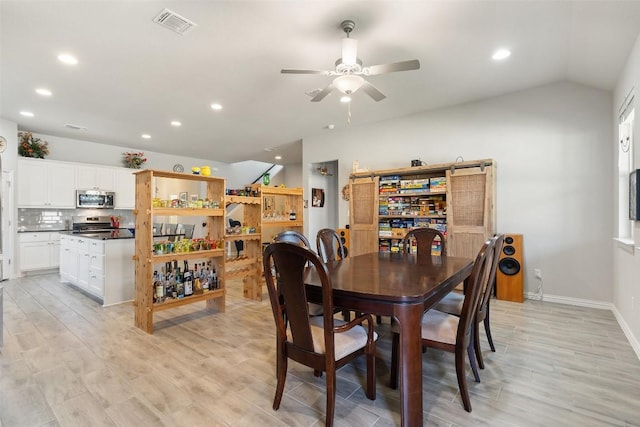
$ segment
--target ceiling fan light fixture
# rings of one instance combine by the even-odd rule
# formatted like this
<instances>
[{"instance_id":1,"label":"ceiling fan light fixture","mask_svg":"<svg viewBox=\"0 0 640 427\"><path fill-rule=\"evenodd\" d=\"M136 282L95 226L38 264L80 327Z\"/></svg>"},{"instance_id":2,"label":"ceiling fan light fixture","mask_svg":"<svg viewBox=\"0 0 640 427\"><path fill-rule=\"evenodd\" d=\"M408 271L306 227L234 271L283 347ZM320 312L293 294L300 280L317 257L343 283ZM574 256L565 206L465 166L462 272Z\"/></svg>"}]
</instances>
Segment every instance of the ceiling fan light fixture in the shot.
<instances>
[{"instance_id":1,"label":"ceiling fan light fixture","mask_svg":"<svg viewBox=\"0 0 640 427\"><path fill-rule=\"evenodd\" d=\"M344 103L348 103L351 102L352 98L350 96L346 95L345 95L340 98L340 102Z\"/></svg>"},{"instance_id":2,"label":"ceiling fan light fixture","mask_svg":"<svg viewBox=\"0 0 640 427\"><path fill-rule=\"evenodd\" d=\"M358 75L348 74L337 77L333 82L333 86L340 91L348 95L353 93L357 91L364 83L364 78Z\"/></svg>"},{"instance_id":3,"label":"ceiling fan light fixture","mask_svg":"<svg viewBox=\"0 0 640 427\"><path fill-rule=\"evenodd\" d=\"M351 66L356 65L357 61L357 39L347 38L342 38L342 64L347 66Z\"/></svg>"}]
</instances>

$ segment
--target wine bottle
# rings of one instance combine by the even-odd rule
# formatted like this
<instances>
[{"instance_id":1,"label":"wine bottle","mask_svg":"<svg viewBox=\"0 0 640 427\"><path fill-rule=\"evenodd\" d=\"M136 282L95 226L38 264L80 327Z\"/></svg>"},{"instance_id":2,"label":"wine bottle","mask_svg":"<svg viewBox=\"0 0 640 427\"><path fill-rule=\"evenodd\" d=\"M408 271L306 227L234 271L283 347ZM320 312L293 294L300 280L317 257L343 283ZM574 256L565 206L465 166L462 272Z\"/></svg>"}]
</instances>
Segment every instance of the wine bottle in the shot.
<instances>
[{"instance_id":1,"label":"wine bottle","mask_svg":"<svg viewBox=\"0 0 640 427\"><path fill-rule=\"evenodd\" d=\"M184 277L183 281L184 285L184 296L189 296L193 295L193 289L192 272L190 271L185 271L184 273Z\"/></svg>"}]
</instances>

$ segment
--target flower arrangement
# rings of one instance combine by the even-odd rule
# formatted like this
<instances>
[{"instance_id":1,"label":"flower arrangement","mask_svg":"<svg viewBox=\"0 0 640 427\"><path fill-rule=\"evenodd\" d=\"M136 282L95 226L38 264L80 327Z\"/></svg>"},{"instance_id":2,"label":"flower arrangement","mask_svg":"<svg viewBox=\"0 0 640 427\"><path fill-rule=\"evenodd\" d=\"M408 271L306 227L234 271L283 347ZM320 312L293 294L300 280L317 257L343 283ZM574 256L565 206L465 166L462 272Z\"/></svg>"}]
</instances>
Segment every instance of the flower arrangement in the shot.
<instances>
[{"instance_id":1,"label":"flower arrangement","mask_svg":"<svg viewBox=\"0 0 640 427\"><path fill-rule=\"evenodd\" d=\"M33 136L32 132L20 132L19 137L18 154L23 157L41 158L44 159L45 155L49 154L48 142L44 141L39 138Z\"/></svg>"},{"instance_id":2,"label":"flower arrangement","mask_svg":"<svg viewBox=\"0 0 640 427\"><path fill-rule=\"evenodd\" d=\"M140 169L147 160L144 156L144 152L124 152L123 155L123 161L126 167L136 169Z\"/></svg>"}]
</instances>

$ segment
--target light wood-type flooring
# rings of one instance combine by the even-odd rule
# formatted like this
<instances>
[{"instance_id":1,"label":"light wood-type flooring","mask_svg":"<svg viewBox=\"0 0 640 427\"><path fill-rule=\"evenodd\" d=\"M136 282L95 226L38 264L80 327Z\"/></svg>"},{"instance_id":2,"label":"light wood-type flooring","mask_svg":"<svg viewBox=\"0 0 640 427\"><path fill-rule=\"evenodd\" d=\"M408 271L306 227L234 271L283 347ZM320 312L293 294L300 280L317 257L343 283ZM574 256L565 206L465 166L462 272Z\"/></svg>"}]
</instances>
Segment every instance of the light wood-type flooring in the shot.
<instances>
[{"instance_id":1,"label":"light wood-type flooring","mask_svg":"<svg viewBox=\"0 0 640 427\"><path fill-rule=\"evenodd\" d=\"M47 274L4 282L4 347L0 349L0 427L26 426L319 426L324 424L324 378L315 378L310 370L292 361L280 410L271 409L275 383L274 324L268 299L258 302L243 300L240 284L230 284L226 313L210 314L199 303L157 313L153 336L133 327L133 307L129 304L104 308L81 292L58 281L58 275ZM430 350L424 355L424 420L428 426L640 426L640 363L610 311L530 301L520 304L493 300L492 305L492 328L498 352L491 353L482 332L486 369L480 372L482 383L475 383L468 373L473 413L464 412L459 396L452 355ZM378 326L380 337L377 348L377 401L368 401L363 392L365 374L364 359L338 371L336 426L399 426L399 392L388 388L390 344L389 323Z\"/></svg>"}]
</instances>

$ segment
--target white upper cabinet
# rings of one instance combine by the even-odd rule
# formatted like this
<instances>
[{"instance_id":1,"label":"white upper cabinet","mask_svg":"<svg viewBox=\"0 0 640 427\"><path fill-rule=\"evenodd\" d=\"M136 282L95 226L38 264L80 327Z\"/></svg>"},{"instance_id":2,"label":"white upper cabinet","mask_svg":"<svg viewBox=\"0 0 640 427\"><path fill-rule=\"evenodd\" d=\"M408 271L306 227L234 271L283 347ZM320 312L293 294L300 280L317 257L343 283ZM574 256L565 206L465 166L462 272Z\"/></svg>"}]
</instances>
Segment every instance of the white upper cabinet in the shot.
<instances>
[{"instance_id":1,"label":"white upper cabinet","mask_svg":"<svg viewBox=\"0 0 640 427\"><path fill-rule=\"evenodd\" d=\"M75 208L75 168L73 164L46 160L21 158L18 162L17 185L18 207L61 208Z\"/></svg>"},{"instance_id":2,"label":"white upper cabinet","mask_svg":"<svg viewBox=\"0 0 640 427\"><path fill-rule=\"evenodd\" d=\"M115 209L134 209L135 205L135 176L132 169L118 168L115 175L116 180L115 191Z\"/></svg>"},{"instance_id":3,"label":"white upper cabinet","mask_svg":"<svg viewBox=\"0 0 640 427\"><path fill-rule=\"evenodd\" d=\"M106 191L115 191L115 168L111 167L102 167L91 165L78 165L76 168L76 189L98 189Z\"/></svg>"}]
</instances>

